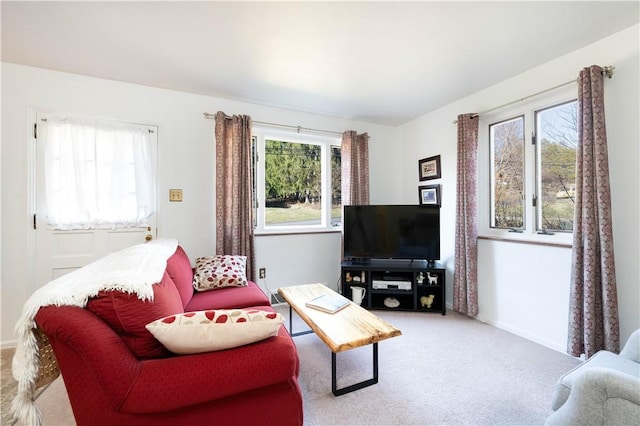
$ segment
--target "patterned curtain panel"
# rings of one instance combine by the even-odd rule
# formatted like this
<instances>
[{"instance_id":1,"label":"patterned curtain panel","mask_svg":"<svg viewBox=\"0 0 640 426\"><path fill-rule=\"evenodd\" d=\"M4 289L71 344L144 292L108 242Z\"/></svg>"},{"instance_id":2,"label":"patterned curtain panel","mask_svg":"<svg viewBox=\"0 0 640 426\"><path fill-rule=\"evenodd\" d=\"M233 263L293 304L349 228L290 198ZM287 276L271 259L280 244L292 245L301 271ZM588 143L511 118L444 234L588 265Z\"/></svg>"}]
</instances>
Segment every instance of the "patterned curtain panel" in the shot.
<instances>
[{"instance_id":1,"label":"patterned curtain panel","mask_svg":"<svg viewBox=\"0 0 640 426\"><path fill-rule=\"evenodd\" d=\"M252 160L251 153L252 149L251 134L252 121L250 116L245 115L229 117L222 112L217 112L215 119L216 159L216 254L224 254L243 255L247 257L246 273L249 280L255 280L255 254L252 199Z\"/></svg>"},{"instance_id":2,"label":"patterned curtain panel","mask_svg":"<svg viewBox=\"0 0 640 426\"><path fill-rule=\"evenodd\" d=\"M587 358L602 349L617 352L619 348L619 327L613 241L607 143L605 122L602 67L592 66L581 71L578 80L578 103L579 107L578 126L579 135L576 164L576 193L574 221L572 268L570 292L568 353L576 357L584 353Z\"/></svg>"},{"instance_id":3,"label":"patterned curtain panel","mask_svg":"<svg viewBox=\"0 0 640 426\"><path fill-rule=\"evenodd\" d=\"M368 142L369 137L367 133L358 135L356 131L344 131L341 146L341 162L342 166L341 187L342 205L365 205L369 204L369 165Z\"/></svg>"},{"instance_id":4,"label":"patterned curtain panel","mask_svg":"<svg viewBox=\"0 0 640 426\"><path fill-rule=\"evenodd\" d=\"M369 205L369 165L368 142L369 137L367 133L358 135L356 131L344 131L341 146L341 197L342 205ZM341 259L344 259L344 233L341 239Z\"/></svg>"},{"instance_id":5,"label":"patterned curtain panel","mask_svg":"<svg viewBox=\"0 0 640 426\"><path fill-rule=\"evenodd\" d=\"M478 135L478 121L477 114L458 115L457 160L457 189L455 239L455 261L453 299L453 310L474 318L478 313L477 264L477 237L478 233L477 216L477 157Z\"/></svg>"}]
</instances>

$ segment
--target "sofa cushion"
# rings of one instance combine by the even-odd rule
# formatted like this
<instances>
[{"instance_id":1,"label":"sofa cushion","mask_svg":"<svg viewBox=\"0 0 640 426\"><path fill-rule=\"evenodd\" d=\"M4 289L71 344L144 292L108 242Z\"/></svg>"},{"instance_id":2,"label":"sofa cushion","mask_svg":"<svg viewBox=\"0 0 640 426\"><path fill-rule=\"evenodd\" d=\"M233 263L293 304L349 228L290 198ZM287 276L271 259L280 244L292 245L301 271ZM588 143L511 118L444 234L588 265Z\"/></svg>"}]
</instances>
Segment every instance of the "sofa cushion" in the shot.
<instances>
[{"instance_id":1,"label":"sofa cushion","mask_svg":"<svg viewBox=\"0 0 640 426\"><path fill-rule=\"evenodd\" d=\"M154 295L153 301L142 301L134 294L112 290L99 292L98 296L88 301L86 308L104 321L118 334L131 350L134 355L139 358L154 358L165 357L172 354L144 327L148 323L160 318L184 312L180 296L170 276L165 270L161 283L153 285Z\"/></svg>"},{"instance_id":2,"label":"sofa cushion","mask_svg":"<svg viewBox=\"0 0 640 426\"><path fill-rule=\"evenodd\" d=\"M195 262L195 271L193 279L193 286L198 291L204 291L226 287L241 287L247 285L246 271L246 256L232 255L218 255L212 256L198 257Z\"/></svg>"},{"instance_id":3,"label":"sofa cushion","mask_svg":"<svg viewBox=\"0 0 640 426\"><path fill-rule=\"evenodd\" d=\"M186 253L182 247L178 246L175 253L167 260L167 265L166 270L173 281L182 301L182 305L185 306L189 303L194 293L193 284L193 270L189 259Z\"/></svg>"},{"instance_id":4,"label":"sofa cushion","mask_svg":"<svg viewBox=\"0 0 640 426\"><path fill-rule=\"evenodd\" d=\"M209 309L224 309L245 308L255 306L270 306L269 300L263 291L259 288L255 282L249 281L246 287L231 287L218 289L214 291L200 292L195 292L192 299L189 304L185 307L185 311L197 311Z\"/></svg>"},{"instance_id":5,"label":"sofa cushion","mask_svg":"<svg viewBox=\"0 0 640 426\"><path fill-rule=\"evenodd\" d=\"M211 310L191 312L168 316L150 323L146 327L167 349L178 354L191 354L223 350L245 345L259 341L276 335L284 320L279 313L256 310L234 309L230 310Z\"/></svg>"}]
</instances>

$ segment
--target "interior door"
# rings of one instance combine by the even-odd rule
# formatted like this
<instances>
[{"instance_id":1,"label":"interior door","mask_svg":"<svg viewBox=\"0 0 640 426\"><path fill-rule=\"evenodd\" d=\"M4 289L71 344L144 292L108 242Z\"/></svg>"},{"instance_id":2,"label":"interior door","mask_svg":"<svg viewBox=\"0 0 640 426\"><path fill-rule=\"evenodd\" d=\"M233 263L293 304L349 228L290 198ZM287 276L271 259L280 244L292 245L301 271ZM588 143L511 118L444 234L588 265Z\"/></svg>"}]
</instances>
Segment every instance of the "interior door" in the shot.
<instances>
[{"instance_id":1,"label":"interior door","mask_svg":"<svg viewBox=\"0 0 640 426\"><path fill-rule=\"evenodd\" d=\"M45 161L44 148L47 136L47 113L36 113L36 128L33 136L36 140L35 195L35 214L33 220L36 235L35 240L35 250L34 269L35 289L58 277L83 266L108 254L156 238L156 227L157 205L153 209L154 213L149 219L148 226L144 227L105 229L62 230L49 229L44 220L46 216L45 176L44 169ZM157 182L157 127L148 125L151 138L151 162L153 166L153 183Z\"/></svg>"}]
</instances>

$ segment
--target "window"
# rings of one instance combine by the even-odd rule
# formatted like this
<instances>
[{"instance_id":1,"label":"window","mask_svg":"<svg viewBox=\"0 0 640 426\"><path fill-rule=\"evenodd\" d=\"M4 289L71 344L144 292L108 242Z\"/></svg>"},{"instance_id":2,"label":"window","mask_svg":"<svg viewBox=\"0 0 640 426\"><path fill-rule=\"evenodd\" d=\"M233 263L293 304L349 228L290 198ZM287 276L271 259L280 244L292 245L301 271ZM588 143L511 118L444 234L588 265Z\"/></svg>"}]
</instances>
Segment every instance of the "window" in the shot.
<instances>
[{"instance_id":1,"label":"window","mask_svg":"<svg viewBox=\"0 0 640 426\"><path fill-rule=\"evenodd\" d=\"M479 182L488 182L485 188L479 186L480 207L479 216L481 232L490 235L501 235L519 238L536 235L535 239L542 239L554 234L561 239L572 232L575 201L575 169L577 142L577 100L567 100L573 95L567 90L554 96L511 107L503 112L481 117L479 144ZM488 164L488 168L482 169L482 163Z\"/></svg>"},{"instance_id":2,"label":"window","mask_svg":"<svg viewBox=\"0 0 640 426\"><path fill-rule=\"evenodd\" d=\"M525 218L524 214L525 210L524 161L524 116L515 118L496 123L489 126L491 163L491 197L493 201L491 207L491 226L497 228L523 229Z\"/></svg>"},{"instance_id":3,"label":"window","mask_svg":"<svg viewBox=\"0 0 640 426\"><path fill-rule=\"evenodd\" d=\"M78 229L108 229L147 226L149 217L155 212L155 195L151 149L151 131L148 127L121 123L65 117L50 116L44 124L44 163L46 210L46 223L50 228L63 230Z\"/></svg>"},{"instance_id":4,"label":"window","mask_svg":"<svg viewBox=\"0 0 640 426\"><path fill-rule=\"evenodd\" d=\"M340 139L313 135L301 135L297 133L254 128L254 213L256 230L267 232L302 232L312 230L332 229L341 225L341 172Z\"/></svg>"},{"instance_id":5,"label":"window","mask_svg":"<svg viewBox=\"0 0 640 426\"><path fill-rule=\"evenodd\" d=\"M535 135L536 153L537 220L538 228L554 231L572 231L575 201L576 153L578 137L577 130L577 101L570 102L536 111L535 115L536 129Z\"/></svg>"}]
</instances>

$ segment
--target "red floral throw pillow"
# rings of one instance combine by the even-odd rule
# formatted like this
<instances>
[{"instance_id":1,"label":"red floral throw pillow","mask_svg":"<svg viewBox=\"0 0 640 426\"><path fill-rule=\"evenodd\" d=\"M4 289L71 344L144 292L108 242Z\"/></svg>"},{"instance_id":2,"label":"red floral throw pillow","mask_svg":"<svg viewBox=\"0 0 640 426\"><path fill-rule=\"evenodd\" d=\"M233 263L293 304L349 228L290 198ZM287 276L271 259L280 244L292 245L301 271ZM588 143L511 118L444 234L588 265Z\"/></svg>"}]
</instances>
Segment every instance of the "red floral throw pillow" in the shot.
<instances>
[{"instance_id":1,"label":"red floral throw pillow","mask_svg":"<svg viewBox=\"0 0 640 426\"><path fill-rule=\"evenodd\" d=\"M256 342L276 335L284 320L280 313L257 310L234 309L230 310L211 310L191 312L168 316L154 321L146 325L147 330L170 351L177 354L193 354L228 349Z\"/></svg>"},{"instance_id":2,"label":"red floral throw pillow","mask_svg":"<svg viewBox=\"0 0 640 426\"><path fill-rule=\"evenodd\" d=\"M193 279L193 285L196 291L204 291L226 287L241 287L247 285L246 270L246 256L232 255L218 255L214 256L198 257L195 262L195 271Z\"/></svg>"}]
</instances>

